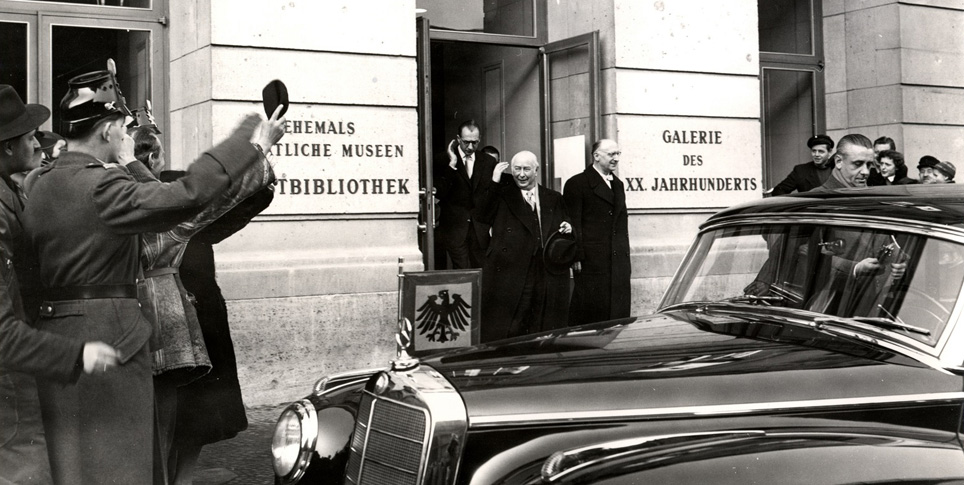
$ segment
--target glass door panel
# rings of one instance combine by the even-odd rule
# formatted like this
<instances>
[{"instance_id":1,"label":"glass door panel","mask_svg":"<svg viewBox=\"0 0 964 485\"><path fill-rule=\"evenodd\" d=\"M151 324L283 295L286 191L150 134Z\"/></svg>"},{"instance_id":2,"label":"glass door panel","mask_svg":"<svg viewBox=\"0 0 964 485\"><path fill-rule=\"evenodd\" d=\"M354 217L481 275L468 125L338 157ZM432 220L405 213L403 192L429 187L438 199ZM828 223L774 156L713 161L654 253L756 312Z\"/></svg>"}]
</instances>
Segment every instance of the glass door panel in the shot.
<instances>
[{"instance_id":1,"label":"glass door panel","mask_svg":"<svg viewBox=\"0 0 964 485\"><path fill-rule=\"evenodd\" d=\"M166 120L166 104L163 93L163 74L154 65L155 60L161 58L160 27L146 23L136 23L107 20L94 20L81 24L75 19L44 17L45 30L50 33L47 42L42 42L42 49L49 57L49 69L42 73L46 78L44 90L41 94L44 103L54 108L53 125L56 129L59 125L59 103L67 92L69 79L84 73L106 69L108 59L114 59L117 69L117 79L128 105L132 110L144 107L148 99L152 102L155 117L163 133Z\"/></svg>"},{"instance_id":2,"label":"glass door panel","mask_svg":"<svg viewBox=\"0 0 964 485\"><path fill-rule=\"evenodd\" d=\"M583 171L591 159L590 152L592 143L599 137L598 66L598 32L594 32L548 44L543 49L544 122L548 134L544 149L546 165L543 169L543 184L561 192L563 182L573 175Z\"/></svg>"},{"instance_id":3,"label":"glass door panel","mask_svg":"<svg viewBox=\"0 0 964 485\"><path fill-rule=\"evenodd\" d=\"M48 3L67 4L86 5L106 7L136 8L137 9L152 9L152 0L32 0L39 2Z\"/></svg>"},{"instance_id":4,"label":"glass door panel","mask_svg":"<svg viewBox=\"0 0 964 485\"><path fill-rule=\"evenodd\" d=\"M4 46L0 50L0 84L11 85L25 102L37 103L36 80L36 64L31 57L31 35L35 35L36 29L36 17L23 15L9 14L0 14L0 46Z\"/></svg>"},{"instance_id":5,"label":"glass door panel","mask_svg":"<svg viewBox=\"0 0 964 485\"><path fill-rule=\"evenodd\" d=\"M805 163L811 160L810 152L805 143L817 129L815 122L815 106L814 71L798 70L763 68L763 141L764 159L768 161L765 165L765 182L768 188L773 187L789 174L794 165Z\"/></svg>"}]
</instances>

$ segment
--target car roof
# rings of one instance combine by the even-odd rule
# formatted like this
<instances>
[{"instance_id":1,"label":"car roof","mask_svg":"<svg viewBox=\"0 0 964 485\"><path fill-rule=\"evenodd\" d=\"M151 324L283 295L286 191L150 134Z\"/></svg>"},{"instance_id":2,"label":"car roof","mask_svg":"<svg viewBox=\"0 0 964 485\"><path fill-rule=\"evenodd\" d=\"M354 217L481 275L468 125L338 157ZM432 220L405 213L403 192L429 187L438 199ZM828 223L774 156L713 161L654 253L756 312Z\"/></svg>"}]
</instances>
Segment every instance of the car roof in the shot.
<instances>
[{"instance_id":1,"label":"car roof","mask_svg":"<svg viewBox=\"0 0 964 485\"><path fill-rule=\"evenodd\" d=\"M771 197L739 205L720 211L708 219L700 228L736 216L757 216L771 214L780 216L825 214L830 218L840 216L875 217L886 217L954 227L964 229L964 184L944 184L918 185L920 184L839 189L825 192L812 192Z\"/></svg>"}]
</instances>

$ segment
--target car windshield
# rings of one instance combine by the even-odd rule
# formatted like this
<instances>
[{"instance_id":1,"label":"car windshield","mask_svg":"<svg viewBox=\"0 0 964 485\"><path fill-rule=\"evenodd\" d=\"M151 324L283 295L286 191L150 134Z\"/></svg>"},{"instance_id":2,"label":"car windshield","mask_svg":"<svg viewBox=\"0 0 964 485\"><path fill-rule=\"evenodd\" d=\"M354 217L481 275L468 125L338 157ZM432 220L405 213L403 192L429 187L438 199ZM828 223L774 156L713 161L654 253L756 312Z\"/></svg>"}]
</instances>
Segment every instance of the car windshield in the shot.
<instances>
[{"instance_id":1,"label":"car windshield","mask_svg":"<svg viewBox=\"0 0 964 485\"><path fill-rule=\"evenodd\" d=\"M780 224L721 228L701 234L663 300L661 307L688 302L722 302L733 304L767 305L815 312L835 317L852 318L864 323L892 321L897 325L876 325L885 328L898 329L902 326L912 326L916 330L905 333L913 338L931 345L937 342L957 302L964 279L964 245L949 241L916 234L868 228L812 224Z\"/></svg>"}]
</instances>

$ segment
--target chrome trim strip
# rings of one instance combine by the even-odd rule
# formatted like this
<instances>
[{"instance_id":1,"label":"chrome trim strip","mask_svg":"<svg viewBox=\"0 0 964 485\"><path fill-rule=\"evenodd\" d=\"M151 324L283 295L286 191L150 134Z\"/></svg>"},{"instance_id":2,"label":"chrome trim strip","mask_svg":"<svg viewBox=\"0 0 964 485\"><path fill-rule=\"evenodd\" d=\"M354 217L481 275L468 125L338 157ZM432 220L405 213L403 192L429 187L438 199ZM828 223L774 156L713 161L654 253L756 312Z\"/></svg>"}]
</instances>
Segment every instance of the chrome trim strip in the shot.
<instances>
[{"instance_id":1,"label":"chrome trim strip","mask_svg":"<svg viewBox=\"0 0 964 485\"><path fill-rule=\"evenodd\" d=\"M555 453L544 462L541 473L543 480L552 483L556 482L578 471L634 453L638 453L647 447L666 441L677 439L713 439L721 444L737 440L744 440L768 436L765 430L733 430L727 431L693 432L650 436L598 443L591 445L567 450ZM551 470L554 466L559 469Z\"/></svg>"},{"instance_id":2,"label":"chrome trim strip","mask_svg":"<svg viewBox=\"0 0 964 485\"><path fill-rule=\"evenodd\" d=\"M584 422L639 418L680 418L717 415L748 414L763 412L782 412L835 407L846 407L903 403L919 403L937 401L964 401L964 392L947 392L941 393L907 395L877 396L797 401L749 403L638 409L543 413L529 413L483 416L470 416L469 421L470 429L485 428L506 425L535 425L563 423Z\"/></svg>"},{"instance_id":3,"label":"chrome trim strip","mask_svg":"<svg viewBox=\"0 0 964 485\"><path fill-rule=\"evenodd\" d=\"M321 378L317 381L313 387L313 394L318 395L323 395L329 393L356 382L360 380L366 380L376 373L386 370L386 368L371 368L373 369L356 370L328 375ZM336 386L327 387L337 381L349 381L347 382L339 382Z\"/></svg>"},{"instance_id":4,"label":"chrome trim strip","mask_svg":"<svg viewBox=\"0 0 964 485\"><path fill-rule=\"evenodd\" d=\"M915 221L911 223L904 219L876 216L860 216L848 214L835 214L832 218L828 218L827 214L815 213L798 213L791 215L776 213L756 213L726 216L712 221L701 227L700 234L711 230L750 223L768 225L803 224L812 224L824 226L838 226L868 228L909 233L944 239L964 244L964 231L956 227Z\"/></svg>"}]
</instances>

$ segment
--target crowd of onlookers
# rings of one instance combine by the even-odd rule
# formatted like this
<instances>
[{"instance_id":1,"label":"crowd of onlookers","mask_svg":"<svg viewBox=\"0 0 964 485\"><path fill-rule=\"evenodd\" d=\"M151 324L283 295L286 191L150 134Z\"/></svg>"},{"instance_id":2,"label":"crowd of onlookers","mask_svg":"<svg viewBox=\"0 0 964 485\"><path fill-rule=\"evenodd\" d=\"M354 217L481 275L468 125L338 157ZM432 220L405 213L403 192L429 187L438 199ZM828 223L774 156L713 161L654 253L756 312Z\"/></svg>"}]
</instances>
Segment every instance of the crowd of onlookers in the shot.
<instances>
[{"instance_id":1,"label":"crowd of onlookers","mask_svg":"<svg viewBox=\"0 0 964 485\"><path fill-rule=\"evenodd\" d=\"M832 188L862 186L879 186L890 185L955 183L956 167L951 161L942 161L931 155L922 155L917 166L919 179L911 178L904 154L897 150L894 140L888 137L881 137L873 141L863 135L852 134L842 137L836 145L829 136L821 134L811 137L806 143L811 152L811 161L794 167L788 176L764 195L784 195L795 191L804 192L829 184Z\"/></svg>"},{"instance_id":2,"label":"crowd of onlookers","mask_svg":"<svg viewBox=\"0 0 964 485\"><path fill-rule=\"evenodd\" d=\"M215 280L212 245L238 231L271 202L274 171L266 155L284 134L280 106L266 122L259 114L247 115L228 138L207 151L184 171L165 171L164 149L148 105L132 112L127 106L110 60L107 69L72 77L60 106L57 133L37 130L52 114L46 106L26 103L11 85L0 86L0 483L59 484L189 484L203 445L232 437L247 426L225 303Z\"/></svg>"}]
</instances>

